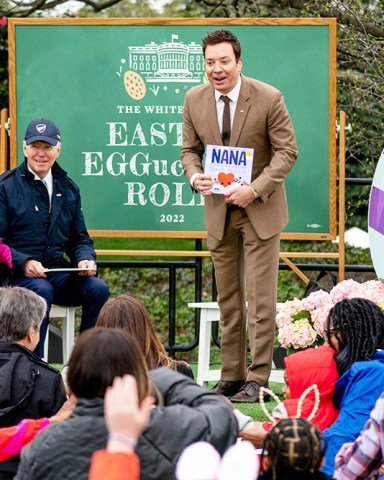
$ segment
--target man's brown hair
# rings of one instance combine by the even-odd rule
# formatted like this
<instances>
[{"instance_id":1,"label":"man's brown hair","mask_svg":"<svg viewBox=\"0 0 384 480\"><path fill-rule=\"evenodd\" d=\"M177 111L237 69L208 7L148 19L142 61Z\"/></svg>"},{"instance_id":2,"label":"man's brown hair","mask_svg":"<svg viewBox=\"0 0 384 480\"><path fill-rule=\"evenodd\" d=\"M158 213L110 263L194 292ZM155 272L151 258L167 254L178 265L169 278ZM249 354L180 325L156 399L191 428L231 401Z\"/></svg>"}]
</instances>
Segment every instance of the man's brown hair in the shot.
<instances>
[{"instance_id":1,"label":"man's brown hair","mask_svg":"<svg viewBox=\"0 0 384 480\"><path fill-rule=\"evenodd\" d=\"M204 57L205 59L205 52L208 45L214 45L225 42L229 43L232 45L235 56L237 63L241 57L241 46L239 41L237 37L230 31L221 29L222 30L218 30L211 32L209 32L206 36L202 38L203 43L202 46Z\"/></svg>"}]
</instances>

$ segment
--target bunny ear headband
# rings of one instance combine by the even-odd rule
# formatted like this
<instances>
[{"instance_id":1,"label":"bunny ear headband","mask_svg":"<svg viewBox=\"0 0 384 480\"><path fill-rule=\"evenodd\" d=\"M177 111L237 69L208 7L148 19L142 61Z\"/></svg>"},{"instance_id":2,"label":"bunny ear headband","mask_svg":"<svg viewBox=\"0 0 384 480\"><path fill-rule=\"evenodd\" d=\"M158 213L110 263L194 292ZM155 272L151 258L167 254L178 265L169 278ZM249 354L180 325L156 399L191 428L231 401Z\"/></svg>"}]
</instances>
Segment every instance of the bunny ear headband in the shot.
<instances>
[{"instance_id":1,"label":"bunny ear headband","mask_svg":"<svg viewBox=\"0 0 384 480\"><path fill-rule=\"evenodd\" d=\"M315 399L313 408L310 414L307 418L308 421L312 421L319 407L320 401L320 395L318 387L316 384L313 384L304 391L300 397L298 403L297 411L295 417L301 417L303 403L308 394L313 390L315 395ZM267 409L264 400L264 392L268 393L275 399L278 404L282 402L280 400L274 392L267 388L261 386L259 393L259 402L262 409L265 414L274 426L278 422L270 414Z\"/></svg>"}]
</instances>

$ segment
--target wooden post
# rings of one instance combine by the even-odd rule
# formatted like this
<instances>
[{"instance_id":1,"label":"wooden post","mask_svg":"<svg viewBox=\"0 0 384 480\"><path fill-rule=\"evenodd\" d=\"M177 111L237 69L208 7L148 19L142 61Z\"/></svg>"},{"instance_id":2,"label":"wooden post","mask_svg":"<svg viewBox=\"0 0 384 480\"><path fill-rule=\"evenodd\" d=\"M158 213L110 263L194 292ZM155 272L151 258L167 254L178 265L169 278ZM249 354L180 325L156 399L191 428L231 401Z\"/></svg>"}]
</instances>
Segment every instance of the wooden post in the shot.
<instances>
[{"instance_id":1,"label":"wooden post","mask_svg":"<svg viewBox=\"0 0 384 480\"><path fill-rule=\"evenodd\" d=\"M339 267L338 277L339 283L345 279L345 139L346 117L346 113L340 110L340 119L339 142L339 182L338 191L339 217Z\"/></svg>"},{"instance_id":2,"label":"wooden post","mask_svg":"<svg viewBox=\"0 0 384 480\"><path fill-rule=\"evenodd\" d=\"M3 108L0 112L0 173L5 172L8 168L7 160L8 148L8 132L6 128L6 125L8 121L8 110Z\"/></svg>"}]
</instances>

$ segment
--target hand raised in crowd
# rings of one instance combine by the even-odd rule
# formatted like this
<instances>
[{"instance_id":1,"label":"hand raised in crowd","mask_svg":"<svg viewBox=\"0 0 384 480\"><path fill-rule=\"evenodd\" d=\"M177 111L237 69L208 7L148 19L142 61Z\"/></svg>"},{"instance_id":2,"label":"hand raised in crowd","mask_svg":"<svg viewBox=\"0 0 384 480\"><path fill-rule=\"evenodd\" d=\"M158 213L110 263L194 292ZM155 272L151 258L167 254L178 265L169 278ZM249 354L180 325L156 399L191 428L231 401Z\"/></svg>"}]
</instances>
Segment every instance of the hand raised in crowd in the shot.
<instances>
[{"instance_id":1,"label":"hand raised in crowd","mask_svg":"<svg viewBox=\"0 0 384 480\"><path fill-rule=\"evenodd\" d=\"M6 263L9 268L12 268L12 256L10 248L6 245L2 243L2 239L0 237L0 262Z\"/></svg>"},{"instance_id":2,"label":"hand raised in crowd","mask_svg":"<svg viewBox=\"0 0 384 480\"><path fill-rule=\"evenodd\" d=\"M121 378L115 377L112 387L108 388L105 395L104 408L105 421L109 432L109 437L107 449L112 452L133 452L138 439L141 433L144 429L149 419L154 403L153 397L148 396L139 404L136 378L130 375L125 375Z\"/></svg>"}]
</instances>

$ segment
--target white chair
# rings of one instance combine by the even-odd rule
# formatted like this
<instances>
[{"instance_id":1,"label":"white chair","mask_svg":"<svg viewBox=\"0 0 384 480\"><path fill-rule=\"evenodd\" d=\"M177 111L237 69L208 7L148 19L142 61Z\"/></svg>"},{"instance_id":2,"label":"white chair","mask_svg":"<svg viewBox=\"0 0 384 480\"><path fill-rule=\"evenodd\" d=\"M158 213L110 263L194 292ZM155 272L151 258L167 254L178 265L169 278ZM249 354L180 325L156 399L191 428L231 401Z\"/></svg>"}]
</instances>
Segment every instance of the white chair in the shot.
<instances>
[{"instance_id":1,"label":"white chair","mask_svg":"<svg viewBox=\"0 0 384 480\"><path fill-rule=\"evenodd\" d=\"M50 318L63 318L62 331L63 364L65 365L67 362L74 346L75 334L75 315L76 307L68 307L55 305L51 305ZM45 340L44 347L44 355L43 360L48 361L49 335L49 328L48 328Z\"/></svg>"},{"instance_id":2,"label":"white chair","mask_svg":"<svg viewBox=\"0 0 384 480\"><path fill-rule=\"evenodd\" d=\"M197 303L189 303L188 306L200 310L200 322L199 337L198 352L197 383L202 386L207 387L209 381L220 381L221 369L210 369L211 337L211 327L213 322L220 322L220 310L217 302L199 302ZM270 381L275 382L284 383L284 371L273 369L269 378ZM277 303L277 311L282 307L283 303Z\"/></svg>"}]
</instances>

